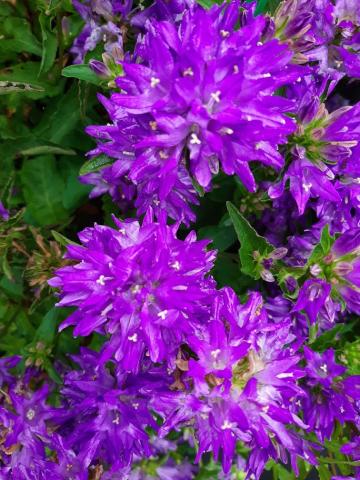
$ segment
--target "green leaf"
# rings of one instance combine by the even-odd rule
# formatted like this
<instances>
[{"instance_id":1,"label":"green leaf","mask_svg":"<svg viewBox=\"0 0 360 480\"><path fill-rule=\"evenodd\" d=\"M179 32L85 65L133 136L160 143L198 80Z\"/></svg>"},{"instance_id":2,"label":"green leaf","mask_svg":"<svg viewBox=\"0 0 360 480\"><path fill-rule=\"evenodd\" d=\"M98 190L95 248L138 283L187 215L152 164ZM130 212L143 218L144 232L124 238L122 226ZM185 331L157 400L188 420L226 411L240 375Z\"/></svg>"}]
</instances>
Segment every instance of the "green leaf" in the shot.
<instances>
[{"instance_id":1,"label":"green leaf","mask_svg":"<svg viewBox=\"0 0 360 480\"><path fill-rule=\"evenodd\" d=\"M276 9L280 3L281 0L258 0L255 12L255 16L256 15L267 13L274 13Z\"/></svg>"},{"instance_id":2,"label":"green leaf","mask_svg":"<svg viewBox=\"0 0 360 480\"><path fill-rule=\"evenodd\" d=\"M48 106L43 115L41 121L36 128L33 133L37 136L47 140L49 143L58 145L64 148L67 146L67 139L73 134L77 127L81 127L80 108L80 102L78 89L76 84L73 84L71 89L67 91L64 95L58 97L56 102L47 104ZM82 134L75 133L82 139Z\"/></svg>"},{"instance_id":3,"label":"green leaf","mask_svg":"<svg viewBox=\"0 0 360 480\"><path fill-rule=\"evenodd\" d=\"M109 165L113 163L112 159L105 155L99 155L99 156L92 158L84 163L80 169L79 174L80 176L97 171L103 167L107 165Z\"/></svg>"},{"instance_id":4,"label":"green leaf","mask_svg":"<svg viewBox=\"0 0 360 480\"><path fill-rule=\"evenodd\" d=\"M345 324L339 324L330 330L327 331L317 338L315 340L311 345L311 349L321 352L329 348L333 347L336 342L336 337L341 336L346 333L352 330L354 324L349 323Z\"/></svg>"},{"instance_id":5,"label":"green leaf","mask_svg":"<svg viewBox=\"0 0 360 480\"><path fill-rule=\"evenodd\" d=\"M97 85L101 84L101 79L94 73L88 65L84 64L78 65L72 65L65 67L62 71L62 76L70 78L75 78L90 83Z\"/></svg>"},{"instance_id":6,"label":"green leaf","mask_svg":"<svg viewBox=\"0 0 360 480\"><path fill-rule=\"evenodd\" d=\"M38 77L38 73L40 69L40 62L21 62L21 63L7 67L1 70L0 71L0 81L27 84L31 86L32 90L36 89L37 91L22 92L28 97L32 99L39 99L45 97L49 97L60 94L64 83L53 77Z\"/></svg>"},{"instance_id":7,"label":"green leaf","mask_svg":"<svg viewBox=\"0 0 360 480\"><path fill-rule=\"evenodd\" d=\"M216 249L220 252L227 250L230 246L234 244L237 238L236 233L232 226L228 227L222 226L207 226L199 229L198 234L198 238L201 239L207 238L212 240L212 247Z\"/></svg>"},{"instance_id":8,"label":"green leaf","mask_svg":"<svg viewBox=\"0 0 360 480\"><path fill-rule=\"evenodd\" d=\"M51 68L55 60L58 45L57 36L51 29L51 24L52 18L48 16L43 13L41 13L39 17L39 22L41 27L42 37L42 55L39 73L46 72Z\"/></svg>"},{"instance_id":9,"label":"green leaf","mask_svg":"<svg viewBox=\"0 0 360 480\"><path fill-rule=\"evenodd\" d=\"M57 326L59 322L60 315L61 309L54 307L43 317L40 325L37 330L35 336L34 341L40 341L46 344L51 344L53 341L57 330Z\"/></svg>"},{"instance_id":10,"label":"green leaf","mask_svg":"<svg viewBox=\"0 0 360 480\"><path fill-rule=\"evenodd\" d=\"M68 214L62 203L62 196L65 186L63 181L57 169L55 158L49 154L32 159L25 162L20 173L24 196L27 204L27 209L36 222L40 225L46 225L59 224L67 218Z\"/></svg>"},{"instance_id":11,"label":"green leaf","mask_svg":"<svg viewBox=\"0 0 360 480\"><path fill-rule=\"evenodd\" d=\"M66 247L68 245L79 245L79 244L69 239L60 233L54 230L51 230L51 232L55 240L61 245Z\"/></svg>"},{"instance_id":12,"label":"green leaf","mask_svg":"<svg viewBox=\"0 0 360 480\"><path fill-rule=\"evenodd\" d=\"M88 196L92 188L91 186L80 182L79 179L79 168L82 162L81 158L60 157L59 162L62 175L65 182L65 187L62 198L64 207L71 212L82 205Z\"/></svg>"},{"instance_id":13,"label":"green leaf","mask_svg":"<svg viewBox=\"0 0 360 480\"><path fill-rule=\"evenodd\" d=\"M327 255L330 251L331 248L334 241L334 238L330 236L329 230L329 226L327 223L323 229L321 235L320 243L323 249L324 254Z\"/></svg>"},{"instance_id":14,"label":"green leaf","mask_svg":"<svg viewBox=\"0 0 360 480\"><path fill-rule=\"evenodd\" d=\"M206 9L208 9L212 7L214 5L223 3L222 2L222 0L197 0L198 5L199 4Z\"/></svg>"},{"instance_id":15,"label":"green leaf","mask_svg":"<svg viewBox=\"0 0 360 480\"><path fill-rule=\"evenodd\" d=\"M70 156L76 155L75 151L71 149L66 149L52 145L41 145L33 147L24 149L19 151L19 154L23 156L33 156L47 154L69 155Z\"/></svg>"},{"instance_id":16,"label":"green leaf","mask_svg":"<svg viewBox=\"0 0 360 480\"><path fill-rule=\"evenodd\" d=\"M9 16L7 17L0 17L0 37L1 35L0 50L1 53L10 52L22 53L26 52L40 56L41 54L41 46L39 41L32 33L30 24L27 19L13 16Z\"/></svg>"},{"instance_id":17,"label":"green leaf","mask_svg":"<svg viewBox=\"0 0 360 480\"><path fill-rule=\"evenodd\" d=\"M323 465L319 465L317 468L320 480L331 480L332 475L331 472L327 466Z\"/></svg>"},{"instance_id":18,"label":"green leaf","mask_svg":"<svg viewBox=\"0 0 360 480\"><path fill-rule=\"evenodd\" d=\"M254 254L258 253L260 257L265 257L274 250L273 246L267 242L265 238L259 235L246 219L236 208L231 202L227 202L227 208L238 238L240 243L239 255L242 267L242 272L256 279L260 278L258 261L254 258Z\"/></svg>"},{"instance_id":19,"label":"green leaf","mask_svg":"<svg viewBox=\"0 0 360 480\"><path fill-rule=\"evenodd\" d=\"M25 93L30 92L43 92L44 88L40 86L34 85L27 83L18 82L4 81L0 81L0 95L2 95L7 94L15 92L21 93L21 92Z\"/></svg>"},{"instance_id":20,"label":"green leaf","mask_svg":"<svg viewBox=\"0 0 360 480\"><path fill-rule=\"evenodd\" d=\"M323 229L321 235L320 241L314 248L308 260L307 264L310 265L319 261L330 252L331 247L335 239L329 235L329 228L327 224Z\"/></svg>"}]
</instances>

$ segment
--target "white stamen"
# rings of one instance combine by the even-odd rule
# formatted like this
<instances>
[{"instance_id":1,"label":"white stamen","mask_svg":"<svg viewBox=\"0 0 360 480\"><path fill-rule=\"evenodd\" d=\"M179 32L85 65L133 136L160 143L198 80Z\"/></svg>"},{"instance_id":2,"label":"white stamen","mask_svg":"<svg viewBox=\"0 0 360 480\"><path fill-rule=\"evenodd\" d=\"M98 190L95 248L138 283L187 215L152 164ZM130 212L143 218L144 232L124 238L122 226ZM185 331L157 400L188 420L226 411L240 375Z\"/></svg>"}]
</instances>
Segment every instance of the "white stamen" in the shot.
<instances>
[{"instance_id":1,"label":"white stamen","mask_svg":"<svg viewBox=\"0 0 360 480\"><path fill-rule=\"evenodd\" d=\"M150 84L152 88L154 88L160 83L160 79L155 77L151 77L151 79Z\"/></svg>"},{"instance_id":2,"label":"white stamen","mask_svg":"<svg viewBox=\"0 0 360 480\"><path fill-rule=\"evenodd\" d=\"M115 419L111 422L118 425L119 425L120 421L120 419L118 415L116 415Z\"/></svg>"},{"instance_id":3,"label":"white stamen","mask_svg":"<svg viewBox=\"0 0 360 480\"><path fill-rule=\"evenodd\" d=\"M223 38L225 38L229 36L230 34L230 32L226 30L220 30L220 33Z\"/></svg>"},{"instance_id":4,"label":"white stamen","mask_svg":"<svg viewBox=\"0 0 360 480\"><path fill-rule=\"evenodd\" d=\"M221 350L220 349L216 349L216 350L211 351L211 356L216 360L221 352Z\"/></svg>"},{"instance_id":5,"label":"white stamen","mask_svg":"<svg viewBox=\"0 0 360 480\"><path fill-rule=\"evenodd\" d=\"M103 317L107 315L107 314L112 308L112 304L111 304L109 305L105 308L105 309L101 311L101 316L103 316Z\"/></svg>"},{"instance_id":6,"label":"white stamen","mask_svg":"<svg viewBox=\"0 0 360 480\"><path fill-rule=\"evenodd\" d=\"M277 378L282 379L287 378L291 378L293 377L293 373L291 372L287 373L281 373L277 375Z\"/></svg>"},{"instance_id":7,"label":"white stamen","mask_svg":"<svg viewBox=\"0 0 360 480\"><path fill-rule=\"evenodd\" d=\"M193 76L194 74L194 73L191 67L189 67L183 71L183 76Z\"/></svg>"},{"instance_id":8,"label":"white stamen","mask_svg":"<svg viewBox=\"0 0 360 480\"><path fill-rule=\"evenodd\" d=\"M259 41L257 42L257 46L262 46L263 44L263 42Z\"/></svg>"},{"instance_id":9,"label":"white stamen","mask_svg":"<svg viewBox=\"0 0 360 480\"><path fill-rule=\"evenodd\" d=\"M222 127L220 130L221 135L222 134L225 134L230 135L234 133L234 132L235 131L230 128L226 127Z\"/></svg>"},{"instance_id":10,"label":"white stamen","mask_svg":"<svg viewBox=\"0 0 360 480\"><path fill-rule=\"evenodd\" d=\"M239 73L239 69L238 65L234 65L233 67L233 71L235 74Z\"/></svg>"},{"instance_id":11,"label":"white stamen","mask_svg":"<svg viewBox=\"0 0 360 480\"><path fill-rule=\"evenodd\" d=\"M32 420L35 416L35 411L33 409L29 409L26 414L26 416L28 420Z\"/></svg>"},{"instance_id":12,"label":"white stamen","mask_svg":"<svg viewBox=\"0 0 360 480\"><path fill-rule=\"evenodd\" d=\"M310 191L311 187L312 187L312 183L308 182L310 183L305 183L305 181L302 185L302 186L305 191L306 192Z\"/></svg>"},{"instance_id":13,"label":"white stamen","mask_svg":"<svg viewBox=\"0 0 360 480\"><path fill-rule=\"evenodd\" d=\"M324 364L320 366L320 369L325 373L329 372L328 371L327 366L328 365Z\"/></svg>"},{"instance_id":14,"label":"white stamen","mask_svg":"<svg viewBox=\"0 0 360 480\"><path fill-rule=\"evenodd\" d=\"M164 150L160 150L159 153L160 158L165 159L169 158L169 156Z\"/></svg>"},{"instance_id":15,"label":"white stamen","mask_svg":"<svg viewBox=\"0 0 360 480\"><path fill-rule=\"evenodd\" d=\"M200 145L201 143L200 139L198 137L195 133L192 133L190 137L190 144L194 145L195 144Z\"/></svg>"},{"instance_id":16,"label":"white stamen","mask_svg":"<svg viewBox=\"0 0 360 480\"><path fill-rule=\"evenodd\" d=\"M120 230L119 228L119 232L123 235L127 234L126 233L126 230L124 228L121 228Z\"/></svg>"},{"instance_id":17,"label":"white stamen","mask_svg":"<svg viewBox=\"0 0 360 480\"><path fill-rule=\"evenodd\" d=\"M136 343L138 339L138 337L137 333L135 333L131 336L128 336L128 340L133 342Z\"/></svg>"},{"instance_id":18,"label":"white stamen","mask_svg":"<svg viewBox=\"0 0 360 480\"><path fill-rule=\"evenodd\" d=\"M179 261L176 260L172 265L171 263L171 267L175 270L180 270L180 265Z\"/></svg>"},{"instance_id":19,"label":"white stamen","mask_svg":"<svg viewBox=\"0 0 360 480\"><path fill-rule=\"evenodd\" d=\"M220 99L221 91L218 90L218 91L211 93L211 95L210 95L213 100L218 103L220 102Z\"/></svg>"},{"instance_id":20,"label":"white stamen","mask_svg":"<svg viewBox=\"0 0 360 480\"><path fill-rule=\"evenodd\" d=\"M106 285L105 284L106 277L104 275L100 275L98 279L97 278L96 283L102 286Z\"/></svg>"},{"instance_id":21,"label":"white stamen","mask_svg":"<svg viewBox=\"0 0 360 480\"><path fill-rule=\"evenodd\" d=\"M340 410L340 411L342 415L345 411L345 410L341 405Z\"/></svg>"},{"instance_id":22,"label":"white stamen","mask_svg":"<svg viewBox=\"0 0 360 480\"><path fill-rule=\"evenodd\" d=\"M135 410L137 410L139 407L139 403L138 402L134 402L132 405Z\"/></svg>"},{"instance_id":23,"label":"white stamen","mask_svg":"<svg viewBox=\"0 0 360 480\"><path fill-rule=\"evenodd\" d=\"M232 423L227 420L225 420L221 427L222 430L231 429L233 427L233 423Z\"/></svg>"},{"instance_id":24,"label":"white stamen","mask_svg":"<svg viewBox=\"0 0 360 480\"><path fill-rule=\"evenodd\" d=\"M140 292L142 288L141 285L136 284L131 288L131 292L137 294L135 293L139 293Z\"/></svg>"},{"instance_id":25,"label":"white stamen","mask_svg":"<svg viewBox=\"0 0 360 480\"><path fill-rule=\"evenodd\" d=\"M160 311L157 316L161 318L163 320L165 320L166 317L168 312L167 310L162 310L164 311Z\"/></svg>"}]
</instances>

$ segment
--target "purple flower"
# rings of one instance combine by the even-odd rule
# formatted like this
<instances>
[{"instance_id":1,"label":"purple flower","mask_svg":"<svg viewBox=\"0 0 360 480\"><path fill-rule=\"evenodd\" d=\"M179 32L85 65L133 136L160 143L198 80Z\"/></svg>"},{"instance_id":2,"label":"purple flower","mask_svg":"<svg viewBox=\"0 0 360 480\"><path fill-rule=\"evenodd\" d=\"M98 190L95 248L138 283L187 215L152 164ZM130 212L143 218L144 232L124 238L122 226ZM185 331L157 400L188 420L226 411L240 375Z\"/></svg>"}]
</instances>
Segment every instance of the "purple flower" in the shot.
<instances>
[{"instance_id":1,"label":"purple flower","mask_svg":"<svg viewBox=\"0 0 360 480\"><path fill-rule=\"evenodd\" d=\"M316 434L321 441L331 437L336 419L342 424L345 422L355 422L357 416L357 412L354 404L360 397L360 376L355 376L349 377L343 381L339 377L346 372L346 368L336 363L333 349L328 350L321 354L313 351L307 347L304 347L304 353L307 364L306 369L306 390L310 393L306 397L299 399L298 404L302 409L304 414L304 420Z\"/></svg>"},{"instance_id":2,"label":"purple flower","mask_svg":"<svg viewBox=\"0 0 360 480\"><path fill-rule=\"evenodd\" d=\"M236 174L250 191L256 190L255 180L249 166L249 161L258 161L279 170L284 160L278 150L278 145L286 142L286 136L294 131L294 121L284 114L292 108L292 103L273 93L280 87L299 77L299 67L289 66L291 55L287 47L274 40L262 43L266 21L264 17L249 18L248 23L234 30L239 17L237 1L225 7L214 7L207 12L197 5L184 14L178 29L170 22L151 22L145 35L137 44L135 57L130 61L123 62L125 76L117 78L116 82L122 93L112 93L110 100L103 100L113 124L88 128L88 132L99 140L97 149L91 155L103 153L122 161L124 175L136 184L140 192L136 203L140 211L144 211L144 184L150 185L148 202L156 205L163 202L174 203L170 196L174 190L184 203L193 202L194 194L189 177L189 173L202 188L209 189L212 177L222 168L227 175Z\"/></svg>"},{"instance_id":3,"label":"purple flower","mask_svg":"<svg viewBox=\"0 0 360 480\"><path fill-rule=\"evenodd\" d=\"M193 232L183 241L176 239L177 226L168 227L163 219L155 224L149 214L141 227L137 221L121 222L114 218L118 229L97 225L93 228L86 228L79 236L83 246L69 246L66 257L78 263L59 269L55 278L49 282L52 286L61 288L62 296L59 306L73 306L78 307L61 326L75 325L74 335L87 335L95 331L112 335L104 351L104 360L113 355L125 370L137 371L146 351L154 362L166 360L170 362L185 337L191 334L205 314L215 288L212 279L206 277L214 262L215 252L206 252L207 241L197 241Z\"/></svg>"},{"instance_id":4,"label":"purple flower","mask_svg":"<svg viewBox=\"0 0 360 480\"><path fill-rule=\"evenodd\" d=\"M135 457L145 457L150 456L151 452L149 437L145 430L147 426L157 429L156 424L148 408L149 398L141 389L148 390L141 376L136 379L137 388L128 387L126 375L117 377L110 373L109 369L101 365L98 353L82 348L81 355L73 358L82 369L69 372L65 377L62 392L67 413L62 417L63 425L60 432L66 439L66 445L75 451L85 468L98 462L110 465L110 471L116 472L129 465ZM157 378L159 388L161 384L161 376ZM147 375L151 378L151 372Z\"/></svg>"},{"instance_id":5,"label":"purple flower","mask_svg":"<svg viewBox=\"0 0 360 480\"><path fill-rule=\"evenodd\" d=\"M53 408L46 404L50 389L46 383L39 389L33 392L28 385L19 384L11 386L8 394L4 394L0 407L0 429L2 440L0 449L3 468L0 468L0 472L2 471L16 480L27 478L36 480L36 472L41 472L45 464L45 445L50 443L50 436L48 430L48 423L53 415Z\"/></svg>"},{"instance_id":6,"label":"purple flower","mask_svg":"<svg viewBox=\"0 0 360 480\"><path fill-rule=\"evenodd\" d=\"M275 34L282 42L287 43L294 52L294 61L301 64L309 62L317 62L321 73L325 74L337 72L342 76L345 74L356 77L360 76L359 45L357 39L359 23L358 6L356 0L336 0L335 5L327 0L291 0L281 4L275 15L273 29Z\"/></svg>"},{"instance_id":7,"label":"purple flower","mask_svg":"<svg viewBox=\"0 0 360 480\"><path fill-rule=\"evenodd\" d=\"M73 44L71 51L75 56L75 63L82 63L87 53L94 50L99 43L104 43L105 51L112 57L118 60L123 57L123 31L120 24L120 20L126 17L131 12L133 0L84 0L86 1L73 0L73 4L86 23L82 31Z\"/></svg>"},{"instance_id":8,"label":"purple flower","mask_svg":"<svg viewBox=\"0 0 360 480\"><path fill-rule=\"evenodd\" d=\"M185 372L178 386L182 392L170 398L154 400L154 408L165 411L165 423L161 429L162 435L179 425L189 424L194 426L199 445L196 460L205 452L212 451L216 461L222 451L222 462L225 473L229 471L234 456L237 441L242 441L251 450L246 469L248 475L258 479L268 459L287 461L286 451L290 453L293 468L297 471L295 458L298 454L312 463L316 462L310 447L295 430L291 430L291 425L306 429L306 425L292 411L292 401L295 396L304 394L297 381L305 374L298 364L300 357L296 352L299 345L290 331L291 323L271 324L268 320L259 295L253 294L242 307L228 288L214 302L214 320L197 332L197 338L189 338L189 345L193 353L189 361L178 362L179 368Z\"/></svg>"},{"instance_id":9,"label":"purple flower","mask_svg":"<svg viewBox=\"0 0 360 480\"><path fill-rule=\"evenodd\" d=\"M360 261L359 257L360 239L360 229L356 228L349 230L337 238L333 244L329 260L335 279L335 287L345 301L348 310L358 314L360 313L360 295L359 291L360 285Z\"/></svg>"},{"instance_id":10,"label":"purple flower","mask_svg":"<svg viewBox=\"0 0 360 480\"><path fill-rule=\"evenodd\" d=\"M5 357L0 359L0 389L4 383L8 384L9 385L13 384L15 382L15 378L9 371L9 369L16 367L16 365L20 362L21 358L18 356L13 356L9 357Z\"/></svg>"},{"instance_id":11,"label":"purple flower","mask_svg":"<svg viewBox=\"0 0 360 480\"><path fill-rule=\"evenodd\" d=\"M7 221L10 217L9 211L5 208L2 202L0 200L0 218L5 221Z\"/></svg>"},{"instance_id":12,"label":"purple flower","mask_svg":"<svg viewBox=\"0 0 360 480\"><path fill-rule=\"evenodd\" d=\"M327 282L321 279L310 279L305 281L299 292L298 298L292 310L294 312L304 311L307 315L311 324L315 323L317 320L318 314L325 305L330 295L331 287Z\"/></svg>"},{"instance_id":13,"label":"purple flower","mask_svg":"<svg viewBox=\"0 0 360 480\"><path fill-rule=\"evenodd\" d=\"M296 133L290 137L290 155L291 161L280 182L269 187L269 194L271 198L277 198L283 195L287 181L289 181L289 189L298 206L299 214L303 214L310 198L318 197L326 204L335 203L333 208L337 208L341 201L341 197L336 187L340 187L339 182L335 182L336 175L344 175L349 176L349 164L353 154L353 150L357 145L360 139L360 104L350 107L343 107L329 114L320 100L320 96L326 84L318 88L314 82L310 82L310 77L306 77L297 88L293 87L292 95L298 99L297 113L298 121L298 127Z\"/></svg>"}]
</instances>

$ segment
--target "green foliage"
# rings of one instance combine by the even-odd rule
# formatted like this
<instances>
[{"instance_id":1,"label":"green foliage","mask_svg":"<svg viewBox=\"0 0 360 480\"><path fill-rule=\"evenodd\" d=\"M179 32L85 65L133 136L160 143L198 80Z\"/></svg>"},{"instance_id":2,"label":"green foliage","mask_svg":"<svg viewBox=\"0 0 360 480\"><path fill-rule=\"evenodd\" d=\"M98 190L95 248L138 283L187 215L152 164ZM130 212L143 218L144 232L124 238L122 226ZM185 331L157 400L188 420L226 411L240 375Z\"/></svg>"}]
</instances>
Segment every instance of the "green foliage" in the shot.
<instances>
[{"instance_id":1,"label":"green foliage","mask_svg":"<svg viewBox=\"0 0 360 480\"><path fill-rule=\"evenodd\" d=\"M84 153L92 147L92 142L84 133L84 126L97 120L93 108L96 101L96 86L91 84L90 78L83 84L76 79L62 76L62 71L72 60L68 50L82 25L82 20L74 10L70 0L31 0L27 2L0 2L0 144L1 150L0 199L10 211L12 217L7 221L0 220L0 350L2 355L22 354L24 358L24 365L34 365L45 370L56 383L61 380L54 367L55 356L66 360L69 352L76 353L80 342L73 339L70 332L57 333L57 327L69 312L54 307L53 293L46 283L53 275L54 269L61 265L65 246L74 242L76 232L82 228L81 221L87 221L87 217L77 213L88 201L89 186L82 184L78 179L80 168L84 162ZM62 23L65 16L69 27L67 32L63 32ZM50 226L56 226L56 231L51 231Z\"/></svg>"},{"instance_id":2,"label":"green foliage","mask_svg":"<svg viewBox=\"0 0 360 480\"><path fill-rule=\"evenodd\" d=\"M264 237L260 236L241 213L236 208L231 202L227 202L227 206L229 214L237 235L240 245L239 255L241 263L241 269L244 274L251 276L256 279L260 278L260 263L261 259L265 258L275 249L272 245L268 243Z\"/></svg>"},{"instance_id":3,"label":"green foliage","mask_svg":"<svg viewBox=\"0 0 360 480\"><path fill-rule=\"evenodd\" d=\"M78 79L93 84L98 85L102 82L97 75L92 71L88 65L69 65L62 70L62 75L65 77Z\"/></svg>"}]
</instances>

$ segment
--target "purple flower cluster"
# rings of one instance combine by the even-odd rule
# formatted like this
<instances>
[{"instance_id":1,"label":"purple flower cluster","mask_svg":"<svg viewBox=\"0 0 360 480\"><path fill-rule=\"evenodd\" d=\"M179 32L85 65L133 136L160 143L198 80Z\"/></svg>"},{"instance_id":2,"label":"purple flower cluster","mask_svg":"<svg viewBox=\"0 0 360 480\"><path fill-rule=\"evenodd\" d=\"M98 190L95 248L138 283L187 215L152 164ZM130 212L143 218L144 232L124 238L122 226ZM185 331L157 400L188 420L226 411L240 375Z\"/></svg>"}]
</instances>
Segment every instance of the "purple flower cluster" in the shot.
<instances>
[{"instance_id":1,"label":"purple flower cluster","mask_svg":"<svg viewBox=\"0 0 360 480\"><path fill-rule=\"evenodd\" d=\"M134 206L140 219L112 217L113 226L95 224L79 233L80 244L70 243L67 248L64 265L48 283L58 290L58 306L73 309L59 330L70 326L85 345L69 364L59 366L63 384L56 388L39 371L28 370L20 377L10 372L21 360L17 357L0 361L0 478L102 480L195 479L199 461L209 453L222 465L222 478L231 478L232 468L244 469L247 480L259 480L269 460L290 465L297 476L304 462L315 468L326 460L327 442L339 427L347 431L338 453L359 461L360 376L346 370L347 357L326 344L360 309L360 146L360 103L351 104L337 93L338 81L360 76L360 20L356 0L316 1L291 0L282 2L273 15L256 15L254 3L233 0L207 10L192 2L158 0L142 11L131 2L109 1L75 4L87 24L73 47L79 61L100 42L122 72L109 96L99 95L111 123L87 127L87 132L98 141L89 157L107 156L110 164L81 178L83 182L95 185L91 197L109 193L123 213ZM235 200L240 206L237 228L243 274L235 271L242 288L218 288L216 280L224 258L186 227L197 218L191 207L220 180L234 175ZM195 457L180 461L174 452L185 443L196 449ZM124 38L131 27L136 34L135 47L124 54ZM261 200L255 210L247 210L255 191ZM0 214L6 219L7 213L0 202ZM247 448L246 460L238 446ZM225 253L232 261L235 249ZM251 265L255 265L253 279L250 284Z\"/></svg>"},{"instance_id":2,"label":"purple flower cluster","mask_svg":"<svg viewBox=\"0 0 360 480\"><path fill-rule=\"evenodd\" d=\"M88 335L95 330L111 337L105 344L101 358L104 362L113 355L125 371L138 372L146 351L153 362L167 361L173 364L179 347L208 314L208 306L215 291L215 284L207 275L213 265L216 253L206 251L207 241L196 241L195 232L190 233L183 242L176 238L176 226L168 227L164 219L155 224L151 214L147 214L141 227L137 221L116 222L118 229L98 225L83 231L79 236L84 246L69 246L66 257L80 263L57 270L57 277L50 281L51 286L62 288L62 298L58 305L79 307L63 324L61 328L75 324L74 335Z\"/></svg>"},{"instance_id":3,"label":"purple flower cluster","mask_svg":"<svg viewBox=\"0 0 360 480\"><path fill-rule=\"evenodd\" d=\"M295 129L295 122L285 114L293 109L292 101L273 94L277 89L296 80L304 69L290 64L293 53L276 39L265 39L266 21L264 17L254 17L250 11L240 19L241 29L233 30L239 19L239 2L235 1L224 7L214 7L208 12L197 6L185 11L179 26L167 21L153 21L147 24L147 32L138 42L133 57L123 62L124 76L116 78L116 84L120 91L112 94L110 99L100 98L112 121L108 126L89 126L87 132L98 140L98 146L90 155L104 154L115 159L115 163L98 174L84 179L87 183L97 182L94 194L103 193L107 183L109 192L116 200L120 188L122 197L129 199L129 190L123 186L129 179L136 186L135 205L141 215L150 205L157 210L165 209L172 218L186 221L195 219L189 205L196 203L194 184L208 191L213 176L218 173L220 166L227 175L236 174L251 192L257 187L249 165L249 159L279 170L285 162L278 148Z\"/></svg>"}]
</instances>

